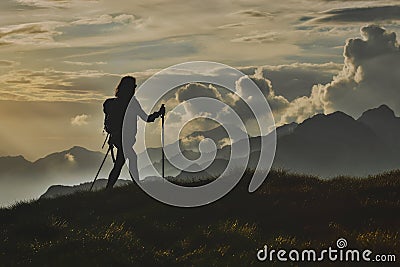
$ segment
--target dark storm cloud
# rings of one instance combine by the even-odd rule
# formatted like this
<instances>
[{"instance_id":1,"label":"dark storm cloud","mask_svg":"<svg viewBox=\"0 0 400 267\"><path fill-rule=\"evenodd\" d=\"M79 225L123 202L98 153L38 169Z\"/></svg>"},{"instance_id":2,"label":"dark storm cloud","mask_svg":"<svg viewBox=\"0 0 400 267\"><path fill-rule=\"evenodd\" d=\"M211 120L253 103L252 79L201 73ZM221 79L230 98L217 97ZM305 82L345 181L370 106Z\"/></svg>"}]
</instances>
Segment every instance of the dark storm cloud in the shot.
<instances>
[{"instance_id":1,"label":"dark storm cloud","mask_svg":"<svg viewBox=\"0 0 400 267\"><path fill-rule=\"evenodd\" d=\"M349 8L335 9L323 12L322 16L312 21L317 22L327 23L331 22L335 23L340 22L369 22L389 20L400 20L400 5L395 5L393 6L382 6L354 8Z\"/></svg>"},{"instance_id":2,"label":"dark storm cloud","mask_svg":"<svg viewBox=\"0 0 400 267\"><path fill-rule=\"evenodd\" d=\"M394 54L394 56L398 56L399 48L396 43L396 35L394 32L388 33L385 29L374 25L369 26L361 28L361 33L364 39L357 38L348 40L348 41L345 47L344 55L347 60L351 61L354 67L361 65L363 61L379 56L387 54Z\"/></svg>"},{"instance_id":3,"label":"dark storm cloud","mask_svg":"<svg viewBox=\"0 0 400 267\"><path fill-rule=\"evenodd\" d=\"M315 18L316 17L308 16L304 16L300 18L299 21L303 22L311 20Z\"/></svg>"}]
</instances>

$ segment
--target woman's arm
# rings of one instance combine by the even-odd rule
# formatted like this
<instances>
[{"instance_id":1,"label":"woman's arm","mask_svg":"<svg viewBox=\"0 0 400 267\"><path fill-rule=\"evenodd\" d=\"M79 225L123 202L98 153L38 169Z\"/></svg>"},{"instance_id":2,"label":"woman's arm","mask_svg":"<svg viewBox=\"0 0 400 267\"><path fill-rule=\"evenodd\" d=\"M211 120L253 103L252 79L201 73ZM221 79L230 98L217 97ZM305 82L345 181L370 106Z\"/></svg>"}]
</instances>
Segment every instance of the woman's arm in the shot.
<instances>
[{"instance_id":1,"label":"woman's arm","mask_svg":"<svg viewBox=\"0 0 400 267\"><path fill-rule=\"evenodd\" d=\"M143 120L147 122L154 122L156 118L157 118L161 115L160 114L159 112L155 112L149 115L147 115L145 111L142 108L139 102L135 98L136 104L136 110L139 117Z\"/></svg>"}]
</instances>

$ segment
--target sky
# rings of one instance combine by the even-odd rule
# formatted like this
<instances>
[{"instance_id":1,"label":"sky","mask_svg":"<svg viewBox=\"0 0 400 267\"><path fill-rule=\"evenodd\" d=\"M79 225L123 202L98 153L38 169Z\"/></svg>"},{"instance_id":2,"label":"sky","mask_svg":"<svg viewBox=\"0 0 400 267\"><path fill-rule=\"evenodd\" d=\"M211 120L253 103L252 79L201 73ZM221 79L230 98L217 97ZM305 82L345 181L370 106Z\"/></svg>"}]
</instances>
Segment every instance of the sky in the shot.
<instances>
[{"instance_id":1,"label":"sky","mask_svg":"<svg viewBox=\"0 0 400 267\"><path fill-rule=\"evenodd\" d=\"M327 0L267 1L263 0L223 1L151 0L147 1L101 0L5 0L0 2L0 135L1 139L0 156L21 155L30 160L35 160L52 152L64 150L76 145L99 151L105 137L102 133L103 121L102 102L113 95L114 89L122 76L128 74L137 76L139 85L157 71L182 62L201 60L219 62L237 68L251 77L269 101L277 125L293 122L300 122L318 113L329 113L339 109L357 118L366 109L388 104L399 116L400 51L397 37L400 32L400 6L398 1L359 1L355 0L337 1ZM192 90L217 97L226 96L217 88L197 84L191 86ZM170 105L179 103L185 90L178 90L166 100ZM159 124L155 124L155 132L159 134Z\"/></svg>"}]
</instances>

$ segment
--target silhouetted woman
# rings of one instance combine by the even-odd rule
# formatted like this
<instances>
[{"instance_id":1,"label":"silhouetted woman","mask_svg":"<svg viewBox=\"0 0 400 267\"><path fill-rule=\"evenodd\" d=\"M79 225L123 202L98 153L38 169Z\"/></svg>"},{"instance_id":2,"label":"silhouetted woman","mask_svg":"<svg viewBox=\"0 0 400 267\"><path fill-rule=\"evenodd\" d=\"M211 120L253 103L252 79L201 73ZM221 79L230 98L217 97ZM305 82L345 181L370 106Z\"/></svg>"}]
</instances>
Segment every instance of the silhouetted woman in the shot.
<instances>
[{"instance_id":1,"label":"silhouetted woman","mask_svg":"<svg viewBox=\"0 0 400 267\"><path fill-rule=\"evenodd\" d=\"M146 122L154 122L155 119L159 117L164 110L160 109L161 110L148 116L144 111L134 95L137 86L135 78L130 76L123 77L115 90L115 98L111 98L106 100L103 105L103 110L106 115L105 122L105 128L110 135L109 144L117 148L117 153L113 168L110 173L108 178L107 189L112 189L112 188L118 179L122 168L125 163L125 159L122 147L122 127L125 113L129 103L132 99L133 108L129 112L136 112L135 117L139 117ZM137 157L135 153L133 153L135 158L129 159L133 161L129 170L133 179L139 180L139 178L137 167ZM137 122L133 123L133 129L130 129L130 133L135 137L137 132Z\"/></svg>"}]
</instances>

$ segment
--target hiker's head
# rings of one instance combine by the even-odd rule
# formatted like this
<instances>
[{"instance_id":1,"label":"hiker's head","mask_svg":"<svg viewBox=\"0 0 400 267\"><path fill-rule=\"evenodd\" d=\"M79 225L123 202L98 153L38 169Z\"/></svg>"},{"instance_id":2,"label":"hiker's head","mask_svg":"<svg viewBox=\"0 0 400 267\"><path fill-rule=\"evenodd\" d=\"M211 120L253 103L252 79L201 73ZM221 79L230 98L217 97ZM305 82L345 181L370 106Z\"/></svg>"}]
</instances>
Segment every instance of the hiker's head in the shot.
<instances>
[{"instance_id":1,"label":"hiker's head","mask_svg":"<svg viewBox=\"0 0 400 267\"><path fill-rule=\"evenodd\" d=\"M135 78L131 76L127 76L123 77L115 90L115 96L119 98L128 98L130 99L135 93L135 88L137 87Z\"/></svg>"}]
</instances>

